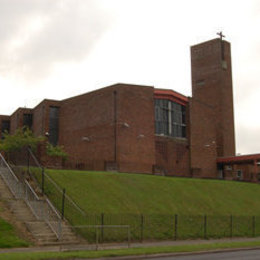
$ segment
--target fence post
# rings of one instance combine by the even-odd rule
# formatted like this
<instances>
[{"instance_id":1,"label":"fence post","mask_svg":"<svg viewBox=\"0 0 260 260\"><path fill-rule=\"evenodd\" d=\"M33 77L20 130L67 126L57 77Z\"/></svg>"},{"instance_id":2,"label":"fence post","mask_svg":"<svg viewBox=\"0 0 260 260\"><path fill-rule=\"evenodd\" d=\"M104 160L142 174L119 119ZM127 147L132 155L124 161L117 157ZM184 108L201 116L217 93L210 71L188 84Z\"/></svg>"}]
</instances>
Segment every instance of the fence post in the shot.
<instances>
[{"instance_id":1,"label":"fence post","mask_svg":"<svg viewBox=\"0 0 260 260\"><path fill-rule=\"evenodd\" d=\"M205 215L204 218L204 239L207 239L207 215Z\"/></svg>"},{"instance_id":2,"label":"fence post","mask_svg":"<svg viewBox=\"0 0 260 260\"><path fill-rule=\"evenodd\" d=\"M62 221L64 218L64 212L65 198L65 194L66 190L64 187L62 197Z\"/></svg>"},{"instance_id":3,"label":"fence post","mask_svg":"<svg viewBox=\"0 0 260 260\"><path fill-rule=\"evenodd\" d=\"M60 240L62 236L62 226L61 219L59 219L58 224L58 240Z\"/></svg>"},{"instance_id":4,"label":"fence post","mask_svg":"<svg viewBox=\"0 0 260 260\"><path fill-rule=\"evenodd\" d=\"M96 250L98 250L98 239L99 241L98 236L98 226L96 226Z\"/></svg>"},{"instance_id":5,"label":"fence post","mask_svg":"<svg viewBox=\"0 0 260 260\"><path fill-rule=\"evenodd\" d=\"M255 237L255 216L253 216L252 219L252 236Z\"/></svg>"},{"instance_id":6,"label":"fence post","mask_svg":"<svg viewBox=\"0 0 260 260\"><path fill-rule=\"evenodd\" d=\"M28 187L29 186L25 185L25 198L27 202L28 200ZM20 184L20 186L21 186L21 185Z\"/></svg>"},{"instance_id":7,"label":"fence post","mask_svg":"<svg viewBox=\"0 0 260 260\"><path fill-rule=\"evenodd\" d=\"M42 186L41 189L42 187L42 195L44 195L44 188L45 180L45 176L44 167L42 167L42 184L41 182Z\"/></svg>"},{"instance_id":8,"label":"fence post","mask_svg":"<svg viewBox=\"0 0 260 260\"><path fill-rule=\"evenodd\" d=\"M141 230L140 234L140 238L141 242L143 242L143 238L144 224L144 217L142 213L141 215L141 223L140 228L141 228L140 232Z\"/></svg>"},{"instance_id":9,"label":"fence post","mask_svg":"<svg viewBox=\"0 0 260 260\"><path fill-rule=\"evenodd\" d=\"M130 236L131 236L130 230L130 226L128 226L128 248L130 248L130 238L131 240Z\"/></svg>"},{"instance_id":10,"label":"fence post","mask_svg":"<svg viewBox=\"0 0 260 260\"><path fill-rule=\"evenodd\" d=\"M177 240L178 228L178 216L179 215L175 214L174 221L175 222L174 227L174 239Z\"/></svg>"},{"instance_id":11,"label":"fence post","mask_svg":"<svg viewBox=\"0 0 260 260\"><path fill-rule=\"evenodd\" d=\"M230 235L231 239L233 235L233 217L234 216L230 215Z\"/></svg>"},{"instance_id":12,"label":"fence post","mask_svg":"<svg viewBox=\"0 0 260 260\"><path fill-rule=\"evenodd\" d=\"M100 238L101 242L102 243L103 243L104 235L104 213L101 213L101 240Z\"/></svg>"},{"instance_id":13,"label":"fence post","mask_svg":"<svg viewBox=\"0 0 260 260\"><path fill-rule=\"evenodd\" d=\"M30 173L30 169L29 171L30 165L30 157L29 146L27 149L27 173L29 176Z\"/></svg>"}]
</instances>

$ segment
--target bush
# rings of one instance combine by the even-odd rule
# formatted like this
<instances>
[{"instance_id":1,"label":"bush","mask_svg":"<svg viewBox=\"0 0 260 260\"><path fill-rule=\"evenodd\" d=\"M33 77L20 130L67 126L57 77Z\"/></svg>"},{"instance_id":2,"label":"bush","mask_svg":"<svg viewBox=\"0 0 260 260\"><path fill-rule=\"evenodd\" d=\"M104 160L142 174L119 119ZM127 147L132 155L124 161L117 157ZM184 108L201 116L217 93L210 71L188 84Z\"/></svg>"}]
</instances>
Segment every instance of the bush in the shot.
<instances>
[{"instance_id":1,"label":"bush","mask_svg":"<svg viewBox=\"0 0 260 260\"><path fill-rule=\"evenodd\" d=\"M37 144L44 140L44 138L42 137L35 137L32 132L28 127L24 127L22 128L18 128L13 135L11 135L7 132L6 131L3 135L4 139L1 140L0 145L0 150L9 153L9 152L18 151L25 147L29 147L33 150L35 150L37 146Z\"/></svg>"},{"instance_id":2,"label":"bush","mask_svg":"<svg viewBox=\"0 0 260 260\"><path fill-rule=\"evenodd\" d=\"M47 142L46 149L46 154L50 156L53 156L60 157L65 160L66 160L68 156L66 152L64 150L63 146L53 146L52 144L48 143Z\"/></svg>"}]
</instances>

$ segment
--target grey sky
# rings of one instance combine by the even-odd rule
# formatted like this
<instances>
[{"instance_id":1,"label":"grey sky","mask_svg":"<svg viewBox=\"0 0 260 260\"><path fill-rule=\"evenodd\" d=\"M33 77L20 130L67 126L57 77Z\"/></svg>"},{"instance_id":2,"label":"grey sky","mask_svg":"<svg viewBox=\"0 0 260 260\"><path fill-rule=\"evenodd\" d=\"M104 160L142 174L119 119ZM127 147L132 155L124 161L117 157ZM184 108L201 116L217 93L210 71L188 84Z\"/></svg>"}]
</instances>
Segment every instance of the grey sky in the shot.
<instances>
[{"instance_id":1,"label":"grey sky","mask_svg":"<svg viewBox=\"0 0 260 260\"><path fill-rule=\"evenodd\" d=\"M173 0L0 0L0 84L2 92L0 99L0 114L10 114L19 106L35 107L43 98L61 99L86 92L118 82L150 85L160 88L169 88L191 96L190 61L189 46L217 37L216 32L222 30L232 45L233 74L237 146L237 152L244 153L253 153L260 152L259 134L260 122L258 118L260 91L260 34L258 33L260 25L260 2L256 0L239 1L231 0L195 0L185 0L181 1Z\"/></svg>"}]
</instances>

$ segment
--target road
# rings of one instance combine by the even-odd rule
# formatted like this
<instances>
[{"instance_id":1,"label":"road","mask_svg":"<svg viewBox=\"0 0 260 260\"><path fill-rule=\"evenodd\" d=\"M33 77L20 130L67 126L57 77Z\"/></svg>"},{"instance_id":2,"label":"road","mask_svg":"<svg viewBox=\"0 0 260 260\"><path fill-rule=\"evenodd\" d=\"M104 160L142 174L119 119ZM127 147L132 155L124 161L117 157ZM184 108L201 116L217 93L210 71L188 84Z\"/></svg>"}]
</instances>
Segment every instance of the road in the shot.
<instances>
[{"instance_id":1,"label":"road","mask_svg":"<svg viewBox=\"0 0 260 260\"><path fill-rule=\"evenodd\" d=\"M147 260L196 260L215 260L219 259L224 260L260 260L260 249L256 249L258 250L246 250L230 252L226 252L210 253L194 255L182 256L160 257L158 258L144 258Z\"/></svg>"}]
</instances>

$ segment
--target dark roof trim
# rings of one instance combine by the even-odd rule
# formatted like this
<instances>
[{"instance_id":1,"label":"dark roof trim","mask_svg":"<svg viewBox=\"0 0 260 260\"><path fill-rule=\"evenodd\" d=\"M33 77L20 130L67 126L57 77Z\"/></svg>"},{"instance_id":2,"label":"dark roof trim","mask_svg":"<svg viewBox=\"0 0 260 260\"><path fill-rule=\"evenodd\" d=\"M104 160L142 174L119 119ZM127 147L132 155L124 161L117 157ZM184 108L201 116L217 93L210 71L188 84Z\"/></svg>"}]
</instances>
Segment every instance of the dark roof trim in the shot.
<instances>
[{"instance_id":1,"label":"dark roof trim","mask_svg":"<svg viewBox=\"0 0 260 260\"><path fill-rule=\"evenodd\" d=\"M170 100L179 104L186 106L188 102L188 97L185 96L175 91L171 90L158 89L154 89L154 97L157 99L165 99Z\"/></svg>"},{"instance_id":2,"label":"dark roof trim","mask_svg":"<svg viewBox=\"0 0 260 260\"><path fill-rule=\"evenodd\" d=\"M248 155L235 156L227 157L223 157L217 158L217 163L223 163L221 164L232 163L237 163L235 162L239 163L251 161L260 161L260 154L250 154Z\"/></svg>"}]
</instances>

